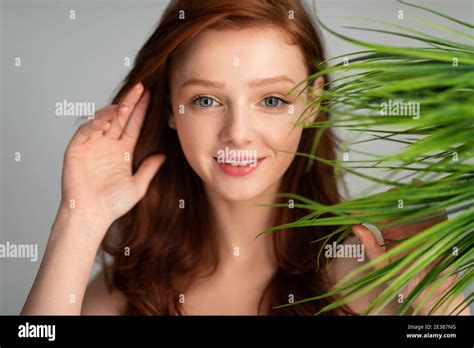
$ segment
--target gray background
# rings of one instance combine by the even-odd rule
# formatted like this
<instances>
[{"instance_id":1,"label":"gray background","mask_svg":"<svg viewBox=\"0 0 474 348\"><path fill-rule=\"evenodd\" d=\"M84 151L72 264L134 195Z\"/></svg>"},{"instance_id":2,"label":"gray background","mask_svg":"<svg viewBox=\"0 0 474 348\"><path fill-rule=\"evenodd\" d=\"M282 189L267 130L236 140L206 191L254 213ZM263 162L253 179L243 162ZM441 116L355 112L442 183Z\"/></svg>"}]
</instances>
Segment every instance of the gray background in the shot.
<instances>
[{"instance_id":1,"label":"gray background","mask_svg":"<svg viewBox=\"0 0 474 348\"><path fill-rule=\"evenodd\" d=\"M0 103L1 107L0 127L1 131L0 194L0 243L39 244L39 258L36 263L26 259L0 259L0 314L18 314L26 298L40 263L60 198L60 184L63 152L78 124L78 117L56 117L54 104L63 100L95 102L98 109L108 103L129 69L124 66L124 58L130 57L132 66L135 54L154 29L160 16L168 1L140 1L1 1ZM349 16L379 19L398 24L397 11L403 8L405 15L420 15L443 24L449 24L444 20L392 1L325 0L316 2L320 17L333 28L345 33L341 26L349 24L348 20L338 17ZM423 1L416 2L445 12L464 21L473 22L473 2L469 0ZM335 56L354 51L354 47L324 32L327 56ZM416 45L410 42L395 41L390 37L351 31L351 36L397 44ZM368 184L356 178L348 177L349 191L353 195L360 193ZM397 150L384 143L376 147L383 152ZM14 66L15 56L23 60L20 68ZM69 19L69 10L76 10L76 20ZM21 163L14 160L15 152L21 152ZM350 22L354 24L367 24L362 22ZM98 271L97 264L93 273Z\"/></svg>"}]
</instances>

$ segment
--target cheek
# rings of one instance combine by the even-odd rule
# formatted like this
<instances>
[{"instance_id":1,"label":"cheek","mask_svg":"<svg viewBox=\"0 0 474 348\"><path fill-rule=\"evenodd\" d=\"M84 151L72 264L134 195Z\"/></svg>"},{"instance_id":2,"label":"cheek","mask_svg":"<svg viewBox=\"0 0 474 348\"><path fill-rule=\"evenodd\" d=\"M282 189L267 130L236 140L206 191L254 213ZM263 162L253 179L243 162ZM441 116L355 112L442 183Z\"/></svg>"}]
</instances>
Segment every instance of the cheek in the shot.
<instances>
[{"instance_id":1,"label":"cheek","mask_svg":"<svg viewBox=\"0 0 474 348\"><path fill-rule=\"evenodd\" d=\"M283 144L280 148L283 152L277 152L277 158L279 158L282 166L286 169L288 168L296 156L295 153L298 149L299 143L301 138L302 130L301 128L296 128L291 131L291 133L286 135L284 139L281 139L280 144Z\"/></svg>"},{"instance_id":2,"label":"cheek","mask_svg":"<svg viewBox=\"0 0 474 348\"><path fill-rule=\"evenodd\" d=\"M286 143L287 148L288 146L288 151L296 152L298 148L301 138L302 133L302 129L303 128L299 127L291 131L291 133L287 136Z\"/></svg>"},{"instance_id":3,"label":"cheek","mask_svg":"<svg viewBox=\"0 0 474 348\"><path fill-rule=\"evenodd\" d=\"M276 151L280 150L287 151L295 152L297 149L301 138L302 132L302 128L298 126L294 128L293 119L282 122L273 122L267 125L267 127L265 131L268 145L269 146Z\"/></svg>"},{"instance_id":4,"label":"cheek","mask_svg":"<svg viewBox=\"0 0 474 348\"><path fill-rule=\"evenodd\" d=\"M205 122L191 116L189 117L185 116L177 117L176 123L178 135L183 151L190 165L196 170L197 165L202 158L200 157L207 157L212 156L212 150L213 150L218 131L215 122Z\"/></svg>"},{"instance_id":5,"label":"cheek","mask_svg":"<svg viewBox=\"0 0 474 348\"><path fill-rule=\"evenodd\" d=\"M293 128L293 124L289 121L284 124L276 122L272 123L273 124L266 129L266 145L273 150L273 155L275 156L271 162L273 164L269 167L269 171L268 175L275 176L281 176L290 166L295 157L295 153L298 148L302 133L302 127L297 127Z\"/></svg>"}]
</instances>

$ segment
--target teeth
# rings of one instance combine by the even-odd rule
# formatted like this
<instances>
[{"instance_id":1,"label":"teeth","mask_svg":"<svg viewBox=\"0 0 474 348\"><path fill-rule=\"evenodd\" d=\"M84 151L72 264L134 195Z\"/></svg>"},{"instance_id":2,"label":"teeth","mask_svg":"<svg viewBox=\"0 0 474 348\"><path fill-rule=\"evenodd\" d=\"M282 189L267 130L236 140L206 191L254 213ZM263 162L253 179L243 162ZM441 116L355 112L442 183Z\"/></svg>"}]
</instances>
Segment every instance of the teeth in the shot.
<instances>
[{"instance_id":1,"label":"teeth","mask_svg":"<svg viewBox=\"0 0 474 348\"><path fill-rule=\"evenodd\" d=\"M257 163L260 159L241 160L239 161L234 160L230 159L220 160L218 158L214 158L216 159L218 163L222 163L234 166L249 166L256 165Z\"/></svg>"},{"instance_id":2,"label":"teeth","mask_svg":"<svg viewBox=\"0 0 474 348\"><path fill-rule=\"evenodd\" d=\"M226 164L229 164L233 166L246 166L251 164L255 164L257 162L255 161L225 161Z\"/></svg>"}]
</instances>

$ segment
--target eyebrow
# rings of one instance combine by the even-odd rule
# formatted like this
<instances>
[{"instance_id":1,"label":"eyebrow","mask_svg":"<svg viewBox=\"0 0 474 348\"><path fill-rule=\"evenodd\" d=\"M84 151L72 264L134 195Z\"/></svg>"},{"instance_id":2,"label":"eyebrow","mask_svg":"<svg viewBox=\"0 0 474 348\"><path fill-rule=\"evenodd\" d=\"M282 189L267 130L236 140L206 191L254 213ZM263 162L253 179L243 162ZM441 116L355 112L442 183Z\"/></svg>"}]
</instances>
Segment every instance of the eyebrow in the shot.
<instances>
[{"instance_id":1,"label":"eyebrow","mask_svg":"<svg viewBox=\"0 0 474 348\"><path fill-rule=\"evenodd\" d=\"M281 82L287 82L295 84L294 80L286 75L280 75L278 76L258 79L249 81L248 85L252 88L260 87ZM181 85L181 89L187 86L199 86L211 88L221 89L225 88L225 83L217 81L206 80L206 79L191 78Z\"/></svg>"},{"instance_id":2,"label":"eyebrow","mask_svg":"<svg viewBox=\"0 0 474 348\"><path fill-rule=\"evenodd\" d=\"M279 76L265 78L253 80L249 82L249 87L259 87L263 86L277 83L282 82L288 82L294 84L295 84L294 80L289 77L286 75L281 75Z\"/></svg>"}]
</instances>

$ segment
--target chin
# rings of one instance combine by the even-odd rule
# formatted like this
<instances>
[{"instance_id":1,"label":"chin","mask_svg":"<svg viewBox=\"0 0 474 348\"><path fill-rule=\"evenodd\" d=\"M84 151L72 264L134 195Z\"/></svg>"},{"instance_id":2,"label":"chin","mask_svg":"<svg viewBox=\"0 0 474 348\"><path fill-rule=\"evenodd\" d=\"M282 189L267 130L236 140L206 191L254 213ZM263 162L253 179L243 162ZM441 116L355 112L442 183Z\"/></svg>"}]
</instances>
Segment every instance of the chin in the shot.
<instances>
[{"instance_id":1,"label":"chin","mask_svg":"<svg viewBox=\"0 0 474 348\"><path fill-rule=\"evenodd\" d=\"M208 167L196 165L192 167L204 183L208 190L227 201L232 202L237 202L250 201L271 193L276 193L274 189L275 185L279 180L275 175L279 168L275 168L271 170L267 167L270 163L259 160L259 163L252 172L242 175L235 175L237 173L230 173L234 175L229 175L219 168L219 165L214 162Z\"/></svg>"},{"instance_id":2,"label":"chin","mask_svg":"<svg viewBox=\"0 0 474 348\"><path fill-rule=\"evenodd\" d=\"M268 188L267 185L263 185L262 183L244 183L240 182L231 183L227 182L219 183L214 182L212 186L215 192L226 200L231 202L235 202L248 201L253 200L265 194Z\"/></svg>"}]
</instances>

